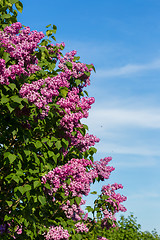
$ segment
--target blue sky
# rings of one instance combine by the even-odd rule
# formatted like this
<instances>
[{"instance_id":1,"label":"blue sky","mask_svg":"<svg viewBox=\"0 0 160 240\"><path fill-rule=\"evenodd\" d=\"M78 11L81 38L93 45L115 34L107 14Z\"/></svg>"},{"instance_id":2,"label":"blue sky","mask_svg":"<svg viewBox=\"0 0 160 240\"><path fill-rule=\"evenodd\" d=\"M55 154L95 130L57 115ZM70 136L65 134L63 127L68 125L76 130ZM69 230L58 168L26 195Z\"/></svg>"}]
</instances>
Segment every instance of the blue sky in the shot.
<instances>
[{"instance_id":1,"label":"blue sky","mask_svg":"<svg viewBox=\"0 0 160 240\"><path fill-rule=\"evenodd\" d=\"M45 26L51 23L58 27L56 36L57 42L65 41L66 47L65 51L77 50L82 62L90 63L94 63L96 70L96 74L92 74L91 81L91 86L87 88L90 96L94 96L96 101L86 122L89 127L89 131L101 139L100 143L96 145L98 152L95 157L97 160L106 156L112 156L114 160L110 163L116 168L112 174L109 181L104 182L103 184L118 182L122 184L125 188L120 192L128 198L125 205L128 210L125 217L132 211L136 217L138 221L142 226L142 230L153 230L155 227L160 235L160 125L160 13L160 0L116 0L108 1L104 0L98 1L75 1L33 0L23 0L24 8L23 13L19 16L18 20L27 26L30 26L32 30L45 31ZM95 190L100 190L98 183L91 188ZM89 196L87 204L91 204L92 200Z\"/></svg>"}]
</instances>

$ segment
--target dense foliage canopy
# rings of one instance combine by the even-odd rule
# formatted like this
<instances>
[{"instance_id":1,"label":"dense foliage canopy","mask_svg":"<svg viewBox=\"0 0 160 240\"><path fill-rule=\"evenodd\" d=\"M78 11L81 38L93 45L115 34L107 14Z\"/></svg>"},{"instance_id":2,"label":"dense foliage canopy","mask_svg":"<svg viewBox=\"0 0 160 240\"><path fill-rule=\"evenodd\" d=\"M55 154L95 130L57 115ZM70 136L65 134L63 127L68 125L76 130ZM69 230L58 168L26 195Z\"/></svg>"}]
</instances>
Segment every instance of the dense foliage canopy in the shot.
<instances>
[{"instance_id":1,"label":"dense foliage canopy","mask_svg":"<svg viewBox=\"0 0 160 240\"><path fill-rule=\"evenodd\" d=\"M160 240L160 236L157 234L156 230L153 230L151 233L147 231L142 231L141 229L141 225L137 223L137 219L135 218L133 214L130 214L126 219L123 215L118 222L118 226L117 228L113 228L103 232L103 236L107 236L108 239L113 240Z\"/></svg>"}]
</instances>

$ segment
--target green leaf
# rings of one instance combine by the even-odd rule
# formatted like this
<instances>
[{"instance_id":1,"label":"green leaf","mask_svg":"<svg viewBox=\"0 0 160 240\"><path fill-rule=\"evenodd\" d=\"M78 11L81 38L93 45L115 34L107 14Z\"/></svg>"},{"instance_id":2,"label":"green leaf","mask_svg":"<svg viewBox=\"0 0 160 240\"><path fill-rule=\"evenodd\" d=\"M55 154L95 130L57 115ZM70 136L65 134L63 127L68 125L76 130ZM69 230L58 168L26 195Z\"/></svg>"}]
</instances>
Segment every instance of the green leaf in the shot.
<instances>
[{"instance_id":1,"label":"green leaf","mask_svg":"<svg viewBox=\"0 0 160 240\"><path fill-rule=\"evenodd\" d=\"M10 60L10 54L6 52L4 52L3 57L6 63Z\"/></svg>"},{"instance_id":2,"label":"green leaf","mask_svg":"<svg viewBox=\"0 0 160 240\"><path fill-rule=\"evenodd\" d=\"M42 185L40 181L35 181L33 184L34 188L36 188Z\"/></svg>"},{"instance_id":3,"label":"green leaf","mask_svg":"<svg viewBox=\"0 0 160 240\"><path fill-rule=\"evenodd\" d=\"M35 146L37 148L41 148L42 147L42 143L40 141L36 141Z\"/></svg>"},{"instance_id":4,"label":"green leaf","mask_svg":"<svg viewBox=\"0 0 160 240\"><path fill-rule=\"evenodd\" d=\"M88 98L89 96L89 95L87 91L85 89L84 92L85 93Z\"/></svg>"},{"instance_id":5,"label":"green leaf","mask_svg":"<svg viewBox=\"0 0 160 240\"><path fill-rule=\"evenodd\" d=\"M26 192L25 191L23 186L19 186L18 189L21 193L22 195Z\"/></svg>"},{"instance_id":6,"label":"green leaf","mask_svg":"<svg viewBox=\"0 0 160 240\"><path fill-rule=\"evenodd\" d=\"M5 152L4 155L4 159L7 158L10 154L10 152Z\"/></svg>"},{"instance_id":7,"label":"green leaf","mask_svg":"<svg viewBox=\"0 0 160 240\"><path fill-rule=\"evenodd\" d=\"M74 60L78 60L77 61L81 58L79 56L75 56L74 59Z\"/></svg>"},{"instance_id":8,"label":"green leaf","mask_svg":"<svg viewBox=\"0 0 160 240\"><path fill-rule=\"evenodd\" d=\"M75 201L73 197L72 199L69 199L71 207L73 205Z\"/></svg>"},{"instance_id":9,"label":"green leaf","mask_svg":"<svg viewBox=\"0 0 160 240\"><path fill-rule=\"evenodd\" d=\"M39 202L43 205L45 205L46 201L46 198L43 196L38 196L38 198Z\"/></svg>"},{"instance_id":10,"label":"green leaf","mask_svg":"<svg viewBox=\"0 0 160 240\"><path fill-rule=\"evenodd\" d=\"M60 92L63 98L65 98L67 96L68 92L68 88L66 87L62 87L61 89L60 87Z\"/></svg>"},{"instance_id":11,"label":"green leaf","mask_svg":"<svg viewBox=\"0 0 160 240\"><path fill-rule=\"evenodd\" d=\"M0 16L2 17L0 18L4 19L11 18L11 15L9 14L4 14Z\"/></svg>"},{"instance_id":12,"label":"green leaf","mask_svg":"<svg viewBox=\"0 0 160 240\"><path fill-rule=\"evenodd\" d=\"M13 90L17 87L16 86L14 83L10 83L8 86Z\"/></svg>"},{"instance_id":13,"label":"green leaf","mask_svg":"<svg viewBox=\"0 0 160 240\"><path fill-rule=\"evenodd\" d=\"M14 110L15 109L11 107L9 103L7 103L7 106L10 113L12 113Z\"/></svg>"},{"instance_id":14,"label":"green leaf","mask_svg":"<svg viewBox=\"0 0 160 240\"><path fill-rule=\"evenodd\" d=\"M48 151L49 158L50 157L55 156L54 152L52 151Z\"/></svg>"},{"instance_id":15,"label":"green leaf","mask_svg":"<svg viewBox=\"0 0 160 240\"><path fill-rule=\"evenodd\" d=\"M56 41L56 38L53 36L50 37L55 41Z\"/></svg>"},{"instance_id":16,"label":"green leaf","mask_svg":"<svg viewBox=\"0 0 160 240\"><path fill-rule=\"evenodd\" d=\"M25 155L28 156L29 156L31 152L28 150L24 150Z\"/></svg>"},{"instance_id":17,"label":"green leaf","mask_svg":"<svg viewBox=\"0 0 160 240\"><path fill-rule=\"evenodd\" d=\"M11 216L6 215L5 214L4 221L7 221L11 219L13 217Z\"/></svg>"},{"instance_id":18,"label":"green leaf","mask_svg":"<svg viewBox=\"0 0 160 240\"><path fill-rule=\"evenodd\" d=\"M53 33L56 33L57 29L57 28L54 24L53 26Z\"/></svg>"},{"instance_id":19,"label":"green leaf","mask_svg":"<svg viewBox=\"0 0 160 240\"><path fill-rule=\"evenodd\" d=\"M98 192L94 191L89 194L98 194L96 193Z\"/></svg>"},{"instance_id":20,"label":"green leaf","mask_svg":"<svg viewBox=\"0 0 160 240\"><path fill-rule=\"evenodd\" d=\"M21 103L22 99L23 98L18 97L20 96L15 95L11 97L11 100L14 102Z\"/></svg>"},{"instance_id":21,"label":"green leaf","mask_svg":"<svg viewBox=\"0 0 160 240\"><path fill-rule=\"evenodd\" d=\"M45 188L46 188L50 190L51 187L50 187L49 183L46 183L44 184Z\"/></svg>"},{"instance_id":22,"label":"green leaf","mask_svg":"<svg viewBox=\"0 0 160 240\"><path fill-rule=\"evenodd\" d=\"M75 81L77 87L81 82L81 80L77 79Z\"/></svg>"},{"instance_id":23,"label":"green leaf","mask_svg":"<svg viewBox=\"0 0 160 240\"><path fill-rule=\"evenodd\" d=\"M14 4L20 0L10 0L11 3Z\"/></svg>"},{"instance_id":24,"label":"green leaf","mask_svg":"<svg viewBox=\"0 0 160 240\"><path fill-rule=\"evenodd\" d=\"M85 209L89 212L93 212L93 208L89 206L88 205Z\"/></svg>"},{"instance_id":25,"label":"green leaf","mask_svg":"<svg viewBox=\"0 0 160 240\"><path fill-rule=\"evenodd\" d=\"M75 240L81 240L82 239L82 235L81 234L77 234L73 236L72 239Z\"/></svg>"},{"instance_id":26,"label":"green leaf","mask_svg":"<svg viewBox=\"0 0 160 240\"><path fill-rule=\"evenodd\" d=\"M70 62L66 62L66 64L69 69L72 68L72 63Z\"/></svg>"},{"instance_id":27,"label":"green leaf","mask_svg":"<svg viewBox=\"0 0 160 240\"><path fill-rule=\"evenodd\" d=\"M9 98L7 98L4 94L1 99L1 103L3 103L1 104L9 102Z\"/></svg>"},{"instance_id":28,"label":"green leaf","mask_svg":"<svg viewBox=\"0 0 160 240\"><path fill-rule=\"evenodd\" d=\"M55 144L55 145L58 150L62 147L61 142L62 141L57 141Z\"/></svg>"},{"instance_id":29,"label":"green leaf","mask_svg":"<svg viewBox=\"0 0 160 240\"><path fill-rule=\"evenodd\" d=\"M20 181L18 176L14 175L13 174L12 178L15 182L19 183L19 181Z\"/></svg>"},{"instance_id":30,"label":"green leaf","mask_svg":"<svg viewBox=\"0 0 160 240\"><path fill-rule=\"evenodd\" d=\"M15 3L15 5L17 9L21 14L23 9L23 4L19 1Z\"/></svg>"},{"instance_id":31,"label":"green leaf","mask_svg":"<svg viewBox=\"0 0 160 240\"><path fill-rule=\"evenodd\" d=\"M48 30L47 29L46 34L49 38L50 35L51 37L54 32L55 34L55 30Z\"/></svg>"},{"instance_id":32,"label":"green leaf","mask_svg":"<svg viewBox=\"0 0 160 240\"><path fill-rule=\"evenodd\" d=\"M92 154L93 154L97 152L97 149L93 147L90 147L89 151L91 155Z\"/></svg>"},{"instance_id":33,"label":"green leaf","mask_svg":"<svg viewBox=\"0 0 160 240\"><path fill-rule=\"evenodd\" d=\"M62 138L62 142L64 143L65 147L68 147L69 143L65 138Z\"/></svg>"},{"instance_id":34,"label":"green leaf","mask_svg":"<svg viewBox=\"0 0 160 240\"><path fill-rule=\"evenodd\" d=\"M47 139L46 137L42 139L42 141L43 143L48 141L48 137Z\"/></svg>"},{"instance_id":35,"label":"green leaf","mask_svg":"<svg viewBox=\"0 0 160 240\"><path fill-rule=\"evenodd\" d=\"M50 24L45 27L47 28L51 26L52 25Z\"/></svg>"},{"instance_id":36,"label":"green leaf","mask_svg":"<svg viewBox=\"0 0 160 240\"><path fill-rule=\"evenodd\" d=\"M52 147L53 143L51 140L48 140L47 143L49 147Z\"/></svg>"},{"instance_id":37,"label":"green leaf","mask_svg":"<svg viewBox=\"0 0 160 240\"><path fill-rule=\"evenodd\" d=\"M84 71L85 75L89 77L91 74L92 73Z\"/></svg>"},{"instance_id":38,"label":"green leaf","mask_svg":"<svg viewBox=\"0 0 160 240\"><path fill-rule=\"evenodd\" d=\"M97 212L97 218L98 218L102 215L101 212Z\"/></svg>"},{"instance_id":39,"label":"green leaf","mask_svg":"<svg viewBox=\"0 0 160 240\"><path fill-rule=\"evenodd\" d=\"M16 175L19 176L24 176L24 172L21 170L17 170Z\"/></svg>"},{"instance_id":40,"label":"green leaf","mask_svg":"<svg viewBox=\"0 0 160 240\"><path fill-rule=\"evenodd\" d=\"M71 179L67 179L66 182L68 185L71 183Z\"/></svg>"},{"instance_id":41,"label":"green leaf","mask_svg":"<svg viewBox=\"0 0 160 240\"><path fill-rule=\"evenodd\" d=\"M24 187L24 191L26 192L31 190L32 187L28 184L27 183Z\"/></svg>"},{"instance_id":42,"label":"green leaf","mask_svg":"<svg viewBox=\"0 0 160 240\"><path fill-rule=\"evenodd\" d=\"M16 155L13 154L9 154L8 158L11 164L12 163L13 163L16 158Z\"/></svg>"},{"instance_id":43,"label":"green leaf","mask_svg":"<svg viewBox=\"0 0 160 240\"><path fill-rule=\"evenodd\" d=\"M102 198L102 200L105 200L109 198L109 196L105 195L103 195Z\"/></svg>"},{"instance_id":44,"label":"green leaf","mask_svg":"<svg viewBox=\"0 0 160 240\"><path fill-rule=\"evenodd\" d=\"M83 128L87 130L89 130L87 125L83 124Z\"/></svg>"},{"instance_id":45,"label":"green leaf","mask_svg":"<svg viewBox=\"0 0 160 240\"><path fill-rule=\"evenodd\" d=\"M13 203L12 201L6 201L6 203L7 203L9 207L11 207Z\"/></svg>"},{"instance_id":46,"label":"green leaf","mask_svg":"<svg viewBox=\"0 0 160 240\"><path fill-rule=\"evenodd\" d=\"M75 197L75 201L77 204L78 205L79 205L81 201L81 197Z\"/></svg>"}]
</instances>

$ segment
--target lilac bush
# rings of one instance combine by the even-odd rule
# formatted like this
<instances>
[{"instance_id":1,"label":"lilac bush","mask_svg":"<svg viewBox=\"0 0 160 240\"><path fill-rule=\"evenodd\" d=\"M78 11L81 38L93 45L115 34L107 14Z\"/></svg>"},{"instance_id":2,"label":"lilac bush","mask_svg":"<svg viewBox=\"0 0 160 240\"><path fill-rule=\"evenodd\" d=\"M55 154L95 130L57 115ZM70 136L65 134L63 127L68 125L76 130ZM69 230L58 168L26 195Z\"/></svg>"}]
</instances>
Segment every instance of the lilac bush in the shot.
<instances>
[{"instance_id":1,"label":"lilac bush","mask_svg":"<svg viewBox=\"0 0 160 240\"><path fill-rule=\"evenodd\" d=\"M90 186L96 181L103 181L108 179L114 168L108 165L112 158L108 157L95 162L93 156L96 150L93 146L101 140L88 132L88 127L82 123L81 119L88 117L91 106L95 101L93 97L88 97L88 93L84 90L90 83L91 72L94 68L93 64L88 65L80 62L76 51L71 51L63 56L62 51L66 47L64 43L53 44L49 38L55 39L53 35L56 31L54 24L51 29L46 31L46 35L41 32L31 31L29 27L22 27L22 23L2 21L2 26L0 30L0 106L1 112L0 135L0 170L1 174L0 181L0 213L1 217L0 232L3 239L60 239L107 239L102 237L103 228L109 229L116 226L116 220L115 213L127 210L122 204L127 198L114 191L123 188L121 184L103 185L101 193L95 201L93 208L88 206L85 210L93 214L93 219L80 207L85 204L83 197L90 193ZM12 9L14 2L18 10L22 7L21 1L11 1L8 10L12 14L16 13Z\"/></svg>"}]
</instances>

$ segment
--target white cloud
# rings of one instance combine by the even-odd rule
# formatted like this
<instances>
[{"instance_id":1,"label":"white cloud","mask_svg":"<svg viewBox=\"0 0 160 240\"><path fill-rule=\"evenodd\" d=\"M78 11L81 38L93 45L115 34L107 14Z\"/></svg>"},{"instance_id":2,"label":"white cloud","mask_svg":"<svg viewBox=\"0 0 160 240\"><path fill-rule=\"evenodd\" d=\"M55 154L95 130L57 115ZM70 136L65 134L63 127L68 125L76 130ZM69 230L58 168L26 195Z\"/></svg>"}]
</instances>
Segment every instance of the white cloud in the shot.
<instances>
[{"instance_id":1,"label":"white cloud","mask_svg":"<svg viewBox=\"0 0 160 240\"><path fill-rule=\"evenodd\" d=\"M120 126L129 127L147 128L158 129L160 128L160 109L156 108L144 109L145 108L140 109L116 108L109 109L103 108L96 108L91 113L87 121L92 129L96 129L97 127L101 125L103 127L102 131L106 128L116 127L116 128Z\"/></svg>"},{"instance_id":2,"label":"white cloud","mask_svg":"<svg viewBox=\"0 0 160 240\"><path fill-rule=\"evenodd\" d=\"M158 192L148 191L149 192L144 191L142 192L128 196L129 201L130 200L132 200L139 199L137 200L141 199L145 199L145 201L148 200L149 202L150 198L154 198L155 199L160 197L160 194Z\"/></svg>"},{"instance_id":3,"label":"white cloud","mask_svg":"<svg viewBox=\"0 0 160 240\"><path fill-rule=\"evenodd\" d=\"M135 158L132 162L131 160L129 161L124 161L122 160L115 163L113 163L113 166L117 168L118 166L118 170L120 168L124 168L122 169L126 168L128 169L129 168L141 168L145 169L143 168L148 168L157 166L158 163L157 162L155 159L141 160L142 159L135 160Z\"/></svg>"},{"instance_id":4,"label":"white cloud","mask_svg":"<svg viewBox=\"0 0 160 240\"><path fill-rule=\"evenodd\" d=\"M160 60L156 60L154 61L149 63L143 64L128 64L124 66L118 68L114 68L106 70L97 69L97 72L96 77L99 78L109 77L124 76L129 76L131 74L137 73L145 71L156 70L160 69Z\"/></svg>"},{"instance_id":5,"label":"white cloud","mask_svg":"<svg viewBox=\"0 0 160 240\"><path fill-rule=\"evenodd\" d=\"M152 146L147 145L144 141L140 146L139 144L130 146L126 146L128 145L128 142L127 142L123 144L106 143L102 142L98 145L96 145L97 150L98 148L98 153L104 153L104 154L108 153L112 155L115 154L126 154L144 156L149 156L153 157L157 156L159 157L160 155L160 151L158 143L157 146ZM154 165L157 163L154 161L150 161L150 165ZM142 163L142 162L140 163L136 163L136 165L139 164L141 165L146 164L147 166L147 162ZM148 163L149 165L149 162Z\"/></svg>"}]
</instances>

